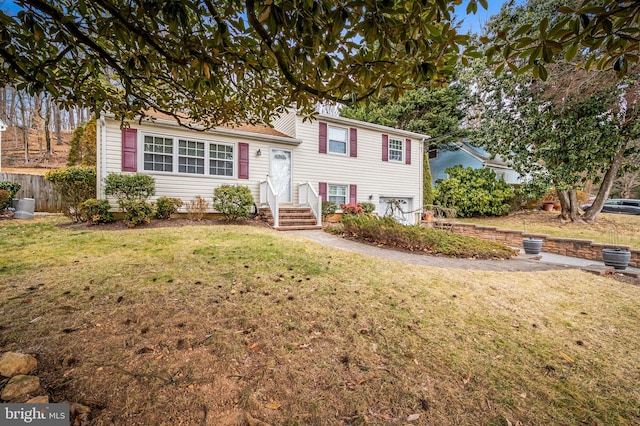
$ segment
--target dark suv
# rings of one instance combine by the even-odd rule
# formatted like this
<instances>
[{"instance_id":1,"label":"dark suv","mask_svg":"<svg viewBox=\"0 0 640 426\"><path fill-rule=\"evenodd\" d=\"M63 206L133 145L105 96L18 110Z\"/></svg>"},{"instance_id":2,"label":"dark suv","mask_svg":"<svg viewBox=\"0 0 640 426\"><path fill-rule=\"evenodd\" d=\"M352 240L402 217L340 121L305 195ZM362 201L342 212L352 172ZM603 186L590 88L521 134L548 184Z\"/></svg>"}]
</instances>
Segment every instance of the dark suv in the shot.
<instances>
[{"instance_id":1,"label":"dark suv","mask_svg":"<svg viewBox=\"0 0 640 426\"><path fill-rule=\"evenodd\" d=\"M636 199L610 199L605 202L601 212L606 213L616 213L623 214L640 215L640 200ZM581 206L582 210L586 210L591 207L591 204L586 204Z\"/></svg>"}]
</instances>

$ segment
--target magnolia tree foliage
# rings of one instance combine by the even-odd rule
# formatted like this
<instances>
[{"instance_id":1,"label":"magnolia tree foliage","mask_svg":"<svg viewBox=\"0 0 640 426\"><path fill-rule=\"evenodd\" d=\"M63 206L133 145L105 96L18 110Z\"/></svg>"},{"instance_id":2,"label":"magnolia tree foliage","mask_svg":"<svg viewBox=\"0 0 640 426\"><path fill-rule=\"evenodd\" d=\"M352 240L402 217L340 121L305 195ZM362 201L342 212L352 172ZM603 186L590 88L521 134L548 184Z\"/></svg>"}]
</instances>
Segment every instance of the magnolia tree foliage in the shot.
<instances>
[{"instance_id":1,"label":"magnolia tree foliage","mask_svg":"<svg viewBox=\"0 0 640 426\"><path fill-rule=\"evenodd\" d=\"M364 0L356 2L329 0L276 1L272 0L170 0L15 0L19 12L0 11L0 84L10 84L33 93L47 91L62 107L80 106L113 113L120 118L132 118L152 109L172 115L181 123L188 117L208 127L224 123L266 121L286 107L295 104L304 112L311 113L317 101L348 103L380 94L386 86L398 93L405 89L447 82L455 64L483 55L468 47L469 38L456 32L453 9L465 1L468 13L476 12L479 4L486 9L488 0ZM579 6L562 6L557 23L545 18L535 25L506 23L504 29L494 31L484 40L490 43L485 53L503 69L521 70L543 78L548 75L544 64L553 62L555 53L564 52L569 60L587 48L590 52L580 64L586 68L614 69L621 74L638 61L638 22L640 3L614 0L586 0Z\"/></svg>"},{"instance_id":2,"label":"magnolia tree foliage","mask_svg":"<svg viewBox=\"0 0 640 426\"><path fill-rule=\"evenodd\" d=\"M456 32L453 9L464 0L378 1L341 2L334 0L275 1L271 0L178 0L170 1L148 0L17 0L20 11L13 15L0 11L0 84L12 83L31 92L46 91L65 106L80 105L113 112L118 116L130 118L151 109L174 115L178 121L185 119L181 112L209 127L223 123L268 121L273 114L294 103L304 111L311 112L317 101L348 103L378 94L387 86L398 92L408 88L438 84L446 82L456 63L474 53L465 47L469 37ZM486 8L487 0L467 0L474 10L479 2Z\"/></svg>"},{"instance_id":3,"label":"magnolia tree foliage","mask_svg":"<svg viewBox=\"0 0 640 426\"><path fill-rule=\"evenodd\" d=\"M532 11L512 2L506 3L502 10L515 18L496 23L482 40L489 45L486 53L490 60L499 66L498 71L509 68L514 72L529 73L546 81L549 72L546 65L557 62L557 55L561 54L566 61L573 61L578 68L586 69L613 70L620 76L627 74L629 66L640 63L640 2L634 1L606 0L588 0L544 1L528 2L528 4L553 5L552 13L534 21L524 22L520 19L529 20L531 16L523 16Z\"/></svg>"}]
</instances>

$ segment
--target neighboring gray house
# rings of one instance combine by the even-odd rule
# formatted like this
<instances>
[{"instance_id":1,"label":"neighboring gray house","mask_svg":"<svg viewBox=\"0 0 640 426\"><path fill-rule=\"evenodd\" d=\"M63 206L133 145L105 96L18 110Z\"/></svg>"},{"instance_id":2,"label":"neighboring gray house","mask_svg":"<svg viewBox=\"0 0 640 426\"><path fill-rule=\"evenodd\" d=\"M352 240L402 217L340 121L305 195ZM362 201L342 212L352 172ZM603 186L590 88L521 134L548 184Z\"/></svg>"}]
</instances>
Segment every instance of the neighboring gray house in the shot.
<instances>
[{"instance_id":1,"label":"neighboring gray house","mask_svg":"<svg viewBox=\"0 0 640 426\"><path fill-rule=\"evenodd\" d=\"M499 157L492 159L490 154L481 147L477 147L468 142L458 142L445 149L431 149L429 152L429 160L433 186L437 181L448 177L445 171L447 168L459 165L475 169L482 168L488 168L493 170L498 177L511 184L516 184L522 182L521 176Z\"/></svg>"}]
</instances>

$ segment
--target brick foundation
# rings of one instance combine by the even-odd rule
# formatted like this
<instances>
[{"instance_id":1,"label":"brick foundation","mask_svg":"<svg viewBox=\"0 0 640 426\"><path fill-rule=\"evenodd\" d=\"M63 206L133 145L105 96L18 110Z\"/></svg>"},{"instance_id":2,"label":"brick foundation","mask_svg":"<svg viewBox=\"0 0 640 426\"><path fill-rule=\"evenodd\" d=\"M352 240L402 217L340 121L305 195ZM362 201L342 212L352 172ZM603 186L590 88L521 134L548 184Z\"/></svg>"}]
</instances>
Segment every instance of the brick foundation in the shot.
<instances>
[{"instance_id":1,"label":"brick foundation","mask_svg":"<svg viewBox=\"0 0 640 426\"><path fill-rule=\"evenodd\" d=\"M553 237L543 234L532 234L519 231L498 229L497 227L478 226L478 225L462 223L451 223L449 229L454 233L476 237L487 240L499 242L512 247L522 247L522 239L530 237L543 240L542 251L567 256L592 260L602 262L602 249L607 248L621 248L631 251L631 259L628 266L637 268L640 267L640 250L632 250L629 246L595 243L590 240L567 238Z\"/></svg>"}]
</instances>

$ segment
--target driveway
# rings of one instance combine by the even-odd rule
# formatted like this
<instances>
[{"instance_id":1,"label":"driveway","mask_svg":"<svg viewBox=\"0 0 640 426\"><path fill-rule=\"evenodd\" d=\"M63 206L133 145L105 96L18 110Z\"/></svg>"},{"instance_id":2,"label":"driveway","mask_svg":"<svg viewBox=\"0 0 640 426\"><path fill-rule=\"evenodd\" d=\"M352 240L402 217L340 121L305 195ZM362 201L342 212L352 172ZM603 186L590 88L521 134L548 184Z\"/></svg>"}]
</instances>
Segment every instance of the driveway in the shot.
<instances>
[{"instance_id":1,"label":"driveway","mask_svg":"<svg viewBox=\"0 0 640 426\"><path fill-rule=\"evenodd\" d=\"M464 258L454 258L411 253L391 248L383 248L369 244L355 241L336 236L320 230L301 230L299 231L288 231L288 233L312 240L326 246L375 257L404 262L412 264L453 269L521 272L567 269L580 269L589 265L593 265L594 261L542 253L539 257L523 254L509 259L487 260Z\"/></svg>"}]
</instances>

